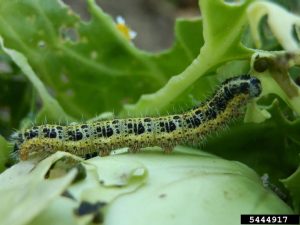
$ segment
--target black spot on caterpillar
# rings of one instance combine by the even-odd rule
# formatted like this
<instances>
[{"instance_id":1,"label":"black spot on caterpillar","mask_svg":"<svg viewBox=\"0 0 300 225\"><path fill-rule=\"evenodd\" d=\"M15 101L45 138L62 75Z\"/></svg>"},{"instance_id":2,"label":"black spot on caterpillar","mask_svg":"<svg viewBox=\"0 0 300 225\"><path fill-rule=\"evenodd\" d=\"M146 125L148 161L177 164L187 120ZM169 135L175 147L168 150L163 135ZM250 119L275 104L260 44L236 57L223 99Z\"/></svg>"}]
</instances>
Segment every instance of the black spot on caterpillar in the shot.
<instances>
[{"instance_id":1,"label":"black spot on caterpillar","mask_svg":"<svg viewBox=\"0 0 300 225\"><path fill-rule=\"evenodd\" d=\"M65 151L86 158L90 158L98 155L102 156L109 155L111 150L123 147L129 147L129 151L135 152L142 148L152 146L159 146L166 152L171 152L175 145L203 139L210 133L215 131L228 123L239 114L241 108L251 99L259 96L262 90L260 80L249 75L242 75L225 80L212 96L203 103L184 113L158 117L129 118L100 121L91 123L61 126L48 124L37 126L15 133L12 137L14 145L13 153L17 159L26 160L30 157L37 155L43 155L47 156L57 151Z\"/></svg>"}]
</instances>

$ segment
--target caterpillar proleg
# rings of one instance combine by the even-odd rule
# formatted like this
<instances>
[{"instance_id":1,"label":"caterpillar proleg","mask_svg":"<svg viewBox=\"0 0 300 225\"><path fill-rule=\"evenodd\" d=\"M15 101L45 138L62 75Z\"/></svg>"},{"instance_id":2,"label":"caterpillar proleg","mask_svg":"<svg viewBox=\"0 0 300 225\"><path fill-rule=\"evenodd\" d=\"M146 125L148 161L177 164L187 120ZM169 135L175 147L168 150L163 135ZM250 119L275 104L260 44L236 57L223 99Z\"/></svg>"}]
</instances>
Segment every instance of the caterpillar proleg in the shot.
<instances>
[{"instance_id":1,"label":"caterpillar proleg","mask_svg":"<svg viewBox=\"0 0 300 225\"><path fill-rule=\"evenodd\" d=\"M142 148L153 146L159 146L166 152L171 152L175 145L190 142L196 140L200 141L209 134L217 130L221 127L227 124L238 115L242 106L246 105L249 100L259 96L262 90L260 79L247 75L242 75L225 80L210 98L201 104L184 113L165 116L115 119L82 124L68 125L64 126L60 125L47 124L33 127L16 133L12 136L14 147L13 153L19 160L25 160L37 155L49 155L57 151L65 151L86 158L90 158L98 155L103 156L110 154L110 151L122 147L129 147L129 151L135 152Z\"/></svg>"}]
</instances>

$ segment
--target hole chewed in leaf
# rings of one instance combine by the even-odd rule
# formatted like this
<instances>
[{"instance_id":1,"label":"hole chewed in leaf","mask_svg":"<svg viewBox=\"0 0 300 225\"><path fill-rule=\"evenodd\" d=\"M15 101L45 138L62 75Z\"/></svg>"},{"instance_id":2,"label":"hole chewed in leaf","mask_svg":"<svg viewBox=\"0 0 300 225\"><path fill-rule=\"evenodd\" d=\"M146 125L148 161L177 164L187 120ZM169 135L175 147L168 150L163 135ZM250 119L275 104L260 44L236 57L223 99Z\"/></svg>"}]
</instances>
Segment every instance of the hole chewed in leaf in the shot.
<instances>
[{"instance_id":1,"label":"hole chewed in leaf","mask_svg":"<svg viewBox=\"0 0 300 225\"><path fill-rule=\"evenodd\" d=\"M83 21L89 21L91 17L91 16L88 10L88 6L87 1L78 1L77 0L75 5L74 3L75 1L73 0L62 0L62 2L66 4L69 8L69 12L68 10L69 15L76 14L80 16Z\"/></svg>"},{"instance_id":2,"label":"hole chewed in leaf","mask_svg":"<svg viewBox=\"0 0 300 225\"><path fill-rule=\"evenodd\" d=\"M82 216L89 215L93 215L93 223L94 223L98 224L103 222L103 216L100 210L105 206L106 206L106 204L105 202L101 202L91 203L86 201L82 201L79 206L79 207L74 210L74 214L80 217Z\"/></svg>"},{"instance_id":3,"label":"hole chewed in leaf","mask_svg":"<svg viewBox=\"0 0 300 225\"><path fill-rule=\"evenodd\" d=\"M77 172L77 174L73 181L73 183L77 183L75 182L85 179L86 175L86 171L84 167L81 165L79 161L69 157L63 157L57 161L52 165L47 173L46 172L45 178L48 179L53 179L61 177L66 175L71 170L75 168L76 168Z\"/></svg>"},{"instance_id":4,"label":"hole chewed in leaf","mask_svg":"<svg viewBox=\"0 0 300 225\"><path fill-rule=\"evenodd\" d=\"M44 40L40 40L40 42L39 40L37 44L38 46L38 47L42 49L45 48L47 47L45 46L47 46L45 41Z\"/></svg>"},{"instance_id":5,"label":"hole chewed in leaf","mask_svg":"<svg viewBox=\"0 0 300 225\"><path fill-rule=\"evenodd\" d=\"M300 48L300 26L297 26L295 23L292 28L292 35L295 41L298 43L298 44Z\"/></svg>"},{"instance_id":6,"label":"hole chewed in leaf","mask_svg":"<svg viewBox=\"0 0 300 225\"><path fill-rule=\"evenodd\" d=\"M73 43L78 43L80 37L79 36L77 29L73 27L66 27L62 26L59 31L61 39L65 41L69 41Z\"/></svg>"}]
</instances>

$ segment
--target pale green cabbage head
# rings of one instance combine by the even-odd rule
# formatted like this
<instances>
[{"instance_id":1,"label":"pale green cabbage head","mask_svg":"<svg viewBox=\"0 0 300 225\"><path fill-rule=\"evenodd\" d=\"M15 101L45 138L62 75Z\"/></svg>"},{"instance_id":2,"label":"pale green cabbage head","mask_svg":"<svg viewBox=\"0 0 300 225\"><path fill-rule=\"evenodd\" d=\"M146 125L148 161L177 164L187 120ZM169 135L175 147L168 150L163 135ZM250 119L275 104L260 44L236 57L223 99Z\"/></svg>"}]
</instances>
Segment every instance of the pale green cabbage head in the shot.
<instances>
[{"instance_id":1,"label":"pale green cabbage head","mask_svg":"<svg viewBox=\"0 0 300 225\"><path fill-rule=\"evenodd\" d=\"M137 224L141 225L152 224L159 224L163 225L172 224L240 224L240 214L276 214L292 213L291 209L275 194L263 185L263 183L256 173L248 167L238 162L225 160L209 154L178 146L174 154L166 155L155 150L138 154L118 154L108 157L98 157L85 161L74 158L69 160L70 155L59 152L44 160L36 166L29 162L20 163L5 171L0 177L0 192L1 200L6 203L0 205L0 224L4 225L39 224L88 224L92 221L97 222L103 221L106 225L127 224ZM77 177L76 183L71 181Z\"/></svg>"}]
</instances>

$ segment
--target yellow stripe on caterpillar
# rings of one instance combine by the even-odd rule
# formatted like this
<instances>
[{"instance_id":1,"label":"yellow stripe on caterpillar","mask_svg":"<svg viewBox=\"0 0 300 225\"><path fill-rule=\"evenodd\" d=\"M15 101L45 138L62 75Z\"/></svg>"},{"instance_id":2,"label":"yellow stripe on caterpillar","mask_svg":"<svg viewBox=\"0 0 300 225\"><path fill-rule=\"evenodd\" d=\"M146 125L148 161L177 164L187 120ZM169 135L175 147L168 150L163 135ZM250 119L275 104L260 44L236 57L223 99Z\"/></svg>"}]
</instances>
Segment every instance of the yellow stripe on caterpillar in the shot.
<instances>
[{"instance_id":1,"label":"yellow stripe on caterpillar","mask_svg":"<svg viewBox=\"0 0 300 225\"><path fill-rule=\"evenodd\" d=\"M90 123L61 126L48 124L33 127L20 132L15 133L12 137L14 144L14 149L13 153L17 159L25 160L36 155L47 156L57 151L66 151L81 157L90 158L99 155L103 156L109 155L111 150L123 147L129 147L129 151L135 152L142 148L153 146L159 146L166 152L170 152L178 144L188 143L196 139L200 141L210 133L229 123L233 118L238 116L241 107L245 105L251 99L259 96L262 90L260 80L249 75L242 75L225 80L213 95L203 103L184 113L158 117L149 117L118 119L107 120Z\"/></svg>"}]
</instances>

